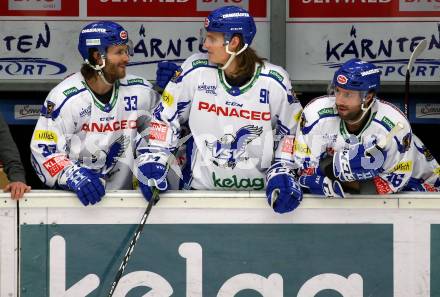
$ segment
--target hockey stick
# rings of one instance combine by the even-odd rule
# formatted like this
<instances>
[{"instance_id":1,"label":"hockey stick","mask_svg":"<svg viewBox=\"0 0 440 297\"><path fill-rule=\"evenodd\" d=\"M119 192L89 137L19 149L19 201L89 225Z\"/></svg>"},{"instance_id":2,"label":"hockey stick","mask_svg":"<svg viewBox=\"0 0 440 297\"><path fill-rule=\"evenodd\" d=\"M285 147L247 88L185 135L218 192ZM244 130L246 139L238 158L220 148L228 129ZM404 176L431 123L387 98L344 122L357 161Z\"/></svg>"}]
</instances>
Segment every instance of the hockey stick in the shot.
<instances>
[{"instance_id":1,"label":"hockey stick","mask_svg":"<svg viewBox=\"0 0 440 297\"><path fill-rule=\"evenodd\" d=\"M135 246L143 230L144 226L153 206L159 201L159 190L155 188L153 190L153 196L149 202L140 222L131 240L117 273L113 281L109 292L107 296L112 297L119 282L126 267Z\"/></svg>"},{"instance_id":2,"label":"hockey stick","mask_svg":"<svg viewBox=\"0 0 440 297\"><path fill-rule=\"evenodd\" d=\"M404 128L403 124L400 122L398 122L390 131L386 136L386 137L381 139L377 144L377 145L380 149L384 149L387 144L391 143L393 138L398 132Z\"/></svg>"},{"instance_id":3,"label":"hockey stick","mask_svg":"<svg viewBox=\"0 0 440 297\"><path fill-rule=\"evenodd\" d=\"M410 83L410 73L413 65L418 56L425 50L427 43L426 39L423 39L416 47L412 53L409 60L406 71L405 85L404 104L404 111L409 121L409 111L408 107L409 101L409 97L410 89L409 91Z\"/></svg>"},{"instance_id":4,"label":"hockey stick","mask_svg":"<svg viewBox=\"0 0 440 297\"><path fill-rule=\"evenodd\" d=\"M369 154L372 155L372 151L376 149L383 150L387 145L391 143L393 138L398 132L404 128L404 126L401 122L397 122L397 124L387 133L385 137L381 138L378 143L367 150L365 150L365 156Z\"/></svg>"}]
</instances>

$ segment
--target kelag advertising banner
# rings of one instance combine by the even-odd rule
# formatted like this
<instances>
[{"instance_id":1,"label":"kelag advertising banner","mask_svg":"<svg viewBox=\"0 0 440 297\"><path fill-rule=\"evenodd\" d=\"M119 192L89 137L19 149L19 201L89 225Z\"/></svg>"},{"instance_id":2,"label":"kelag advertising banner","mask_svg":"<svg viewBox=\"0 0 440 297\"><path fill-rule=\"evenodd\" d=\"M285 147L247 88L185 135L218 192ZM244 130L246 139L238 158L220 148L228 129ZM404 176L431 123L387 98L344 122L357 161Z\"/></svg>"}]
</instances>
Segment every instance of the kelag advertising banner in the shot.
<instances>
[{"instance_id":1,"label":"kelag advertising banner","mask_svg":"<svg viewBox=\"0 0 440 297\"><path fill-rule=\"evenodd\" d=\"M162 194L159 203L153 208L115 293L114 297L258 297L423 297L438 296L440 290L439 279L439 261L440 223L438 195L406 194L391 197L359 196L343 199L323 199L307 195L299 208L290 214L279 215L270 210L263 192L211 192L187 191ZM135 191L117 191L108 193L99 205L85 208L72 193L43 191L29 194L20 203L20 297L102 297L106 296L139 220L145 209L146 201ZM16 231L14 224L5 226L0 238L2 242L8 239L7 235ZM2 262L2 271L7 272L16 262ZM6 249L13 253L13 244Z\"/></svg>"},{"instance_id":2,"label":"kelag advertising banner","mask_svg":"<svg viewBox=\"0 0 440 297\"><path fill-rule=\"evenodd\" d=\"M250 10L256 17L258 33L252 45L263 57L269 57L269 5L267 1L259 0L216 1L196 0L152 1L70 0L31 0L27 1L5 0L0 3L0 79L12 80L23 79L61 79L81 68L82 60L77 49L79 32L87 24L96 20L110 20L119 22L128 32L134 46L134 54L129 65L129 72L151 80L155 79L156 64L160 61L169 60L181 62L192 54L203 50L200 45L200 30L203 26L204 17L208 15L211 10L229 3L242 6Z\"/></svg>"},{"instance_id":3,"label":"kelag advertising banner","mask_svg":"<svg viewBox=\"0 0 440 297\"><path fill-rule=\"evenodd\" d=\"M411 81L440 82L440 3L436 1L385 0L369 1L345 1L289 0L287 31L287 68L294 80L303 81L315 80L330 81L335 70L344 62L352 58L358 58L372 62L382 69L382 81L402 81L405 77L406 66L413 50L422 39L427 39L427 47L416 61L411 71Z\"/></svg>"},{"instance_id":4,"label":"kelag advertising banner","mask_svg":"<svg viewBox=\"0 0 440 297\"><path fill-rule=\"evenodd\" d=\"M312 286L316 292L334 287L329 296L341 296L335 293L347 293L350 287L359 295L346 295L342 296L393 296L393 225L371 224L322 225L316 224L164 224L147 225L122 282L119 296L137 297L150 291L149 296L213 297L254 296L274 297L295 296L308 297L315 296L297 292ZM23 291L21 297L39 297L56 296L97 297L104 296L110 286L125 251L125 240L136 225L91 225L85 224L48 226L32 225L22 226L22 267L21 280ZM313 282L313 278L322 278L327 273L329 288L318 282ZM57 294L47 295L47 281ZM61 281L60 275L66 275L65 280ZM47 255L48 242L50 247Z\"/></svg>"},{"instance_id":5,"label":"kelag advertising banner","mask_svg":"<svg viewBox=\"0 0 440 297\"><path fill-rule=\"evenodd\" d=\"M300 206L293 212L281 215L273 212L268 205L264 192L230 191L171 191L161 195L161 200L153 207L113 297L365 297L432 297L440 295L440 196L435 193L406 193L389 196L357 195L341 199L325 199L306 194ZM147 203L138 191L109 191L98 205L84 207L73 193L62 191L40 191L30 192L17 203L11 200L8 193L0 194L0 255L0 297L107 297L112 282Z\"/></svg>"}]
</instances>

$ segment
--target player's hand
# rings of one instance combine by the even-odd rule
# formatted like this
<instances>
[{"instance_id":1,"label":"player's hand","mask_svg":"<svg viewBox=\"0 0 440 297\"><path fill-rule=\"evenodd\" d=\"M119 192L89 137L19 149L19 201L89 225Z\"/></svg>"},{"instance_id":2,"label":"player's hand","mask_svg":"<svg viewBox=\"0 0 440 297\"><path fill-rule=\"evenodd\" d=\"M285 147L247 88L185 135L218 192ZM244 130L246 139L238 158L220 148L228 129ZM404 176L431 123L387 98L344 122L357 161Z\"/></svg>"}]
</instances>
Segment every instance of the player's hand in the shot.
<instances>
[{"instance_id":1,"label":"player's hand","mask_svg":"<svg viewBox=\"0 0 440 297\"><path fill-rule=\"evenodd\" d=\"M103 184L100 178L99 174L87 168L74 165L66 169L60 177L58 183L61 187L66 188L70 190L75 192L82 204L86 206L90 204L94 204L100 201L105 194L105 189Z\"/></svg>"},{"instance_id":2,"label":"player's hand","mask_svg":"<svg viewBox=\"0 0 440 297\"><path fill-rule=\"evenodd\" d=\"M280 213L284 213L292 211L297 208L300 203L302 199L302 191L300 187L296 181L293 173L290 169L285 167L279 166L269 170L266 178L267 182L266 190L266 194L269 205L273 208L275 212Z\"/></svg>"},{"instance_id":3,"label":"player's hand","mask_svg":"<svg viewBox=\"0 0 440 297\"><path fill-rule=\"evenodd\" d=\"M4 189L2 190L5 192L9 192L11 193L11 197L13 200L17 200L23 197L24 193L26 193L30 192L31 188L31 187L22 182L18 181L14 182L12 182L6 185Z\"/></svg>"},{"instance_id":4,"label":"player's hand","mask_svg":"<svg viewBox=\"0 0 440 297\"><path fill-rule=\"evenodd\" d=\"M298 181L301 186L305 188L309 189L310 193L317 195L323 195L326 197L333 197L344 198L345 196L343 189L339 181L333 181L329 178L323 175L318 168L313 174L309 175L305 174L299 177Z\"/></svg>"},{"instance_id":5,"label":"player's hand","mask_svg":"<svg viewBox=\"0 0 440 297\"><path fill-rule=\"evenodd\" d=\"M349 181L357 181L371 179L384 171L382 167L386 158L386 151L380 149L373 143L372 143L366 147L360 143L346 145L342 150L335 153L333 160L333 170L335 177L344 182Z\"/></svg>"},{"instance_id":6,"label":"player's hand","mask_svg":"<svg viewBox=\"0 0 440 297\"><path fill-rule=\"evenodd\" d=\"M152 199L153 195L153 191L152 187L156 187L159 191L163 192L168 189L168 185L166 177L167 175L167 166L161 163L157 162L147 162L139 166L138 170L138 174L139 186L144 197L148 202Z\"/></svg>"},{"instance_id":7,"label":"player's hand","mask_svg":"<svg viewBox=\"0 0 440 297\"><path fill-rule=\"evenodd\" d=\"M160 62L159 62L157 67L156 74L156 85L163 89L165 88L168 83L175 74L179 67L178 65L172 62L164 61Z\"/></svg>"}]
</instances>

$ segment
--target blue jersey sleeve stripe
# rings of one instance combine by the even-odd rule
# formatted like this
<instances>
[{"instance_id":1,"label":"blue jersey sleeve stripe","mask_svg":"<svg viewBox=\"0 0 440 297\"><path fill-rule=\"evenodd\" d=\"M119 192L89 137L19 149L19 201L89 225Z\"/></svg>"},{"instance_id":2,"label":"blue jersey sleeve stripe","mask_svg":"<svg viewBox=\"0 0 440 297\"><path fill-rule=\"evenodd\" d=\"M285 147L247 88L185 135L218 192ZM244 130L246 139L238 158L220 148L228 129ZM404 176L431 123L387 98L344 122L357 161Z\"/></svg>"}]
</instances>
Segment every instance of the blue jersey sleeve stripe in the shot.
<instances>
[{"instance_id":1,"label":"blue jersey sleeve stripe","mask_svg":"<svg viewBox=\"0 0 440 297\"><path fill-rule=\"evenodd\" d=\"M60 106L51 113L50 117L54 120L58 117L62 108L67 101L71 98L83 92L84 91L86 91L86 88L85 88L78 90L78 91L67 96L63 101ZM47 110L45 106L43 105L41 112L43 114L47 114Z\"/></svg>"},{"instance_id":2,"label":"blue jersey sleeve stripe","mask_svg":"<svg viewBox=\"0 0 440 297\"><path fill-rule=\"evenodd\" d=\"M183 78L194 70L200 68L212 68L217 69L217 66L211 65L199 65L201 66L194 67L190 69L184 73L180 76L180 80L179 80L180 82Z\"/></svg>"},{"instance_id":3,"label":"blue jersey sleeve stripe","mask_svg":"<svg viewBox=\"0 0 440 297\"><path fill-rule=\"evenodd\" d=\"M260 72L260 76L263 76L268 77L272 79L282 86L283 89L287 91L287 89L285 85L280 81L276 79L276 78L271 75L267 74L261 74Z\"/></svg>"},{"instance_id":4,"label":"blue jersey sleeve stripe","mask_svg":"<svg viewBox=\"0 0 440 297\"><path fill-rule=\"evenodd\" d=\"M378 123L385 128L388 132L391 131L391 128L390 128L383 123L382 121L375 119L373 119L373 121Z\"/></svg>"},{"instance_id":5,"label":"blue jersey sleeve stripe","mask_svg":"<svg viewBox=\"0 0 440 297\"><path fill-rule=\"evenodd\" d=\"M304 135L308 134L319 121L324 118L331 117L335 117L340 116L337 114L328 114L321 116L309 126L301 128Z\"/></svg>"}]
</instances>

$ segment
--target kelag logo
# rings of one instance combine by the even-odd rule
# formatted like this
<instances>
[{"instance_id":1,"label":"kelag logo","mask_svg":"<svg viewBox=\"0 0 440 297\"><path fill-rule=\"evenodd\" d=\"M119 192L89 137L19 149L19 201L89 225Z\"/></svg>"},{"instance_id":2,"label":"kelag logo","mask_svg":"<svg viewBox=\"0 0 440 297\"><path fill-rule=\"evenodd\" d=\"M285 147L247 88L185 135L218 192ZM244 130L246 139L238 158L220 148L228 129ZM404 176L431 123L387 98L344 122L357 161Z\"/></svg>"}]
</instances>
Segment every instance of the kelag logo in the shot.
<instances>
[{"instance_id":1,"label":"kelag logo","mask_svg":"<svg viewBox=\"0 0 440 297\"><path fill-rule=\"evenodd\" d=\"M58 75L66 72L67 69L65 65L57 62L42 58L34 58L18 57L16 58L0 58L0 75L5 74L13 76L18 75L26 76L43 75Z\"/></svg>"},{"instance_id":2,"label":"kelag logo","mask_svg":"<svg viewBox=\"0 0 440 297\"><path fill-rule=\"evenodd\" d=\"M341 39L337 40L326 40L324 45L325 51L325 62L319 64L334 69L338 68L347 60L353 58L357 58L371 62L382 69L382 75L386 77L393 75L405 77L407 65L411 54L421 40L426 39L428 45L425 51L428 55L431 52L437 53L440 48L440 23L435 31L430 31L428 27L423 37L419 35L415 36L404 35L390 38L389 36L379 39L380 37L361 35L354 25L350 31L348 40ZM417 77L428 78L440 76L440 60L437 58L428 59L420 58L415 61L411 74Z\"/></svg>"}]
</instances>

